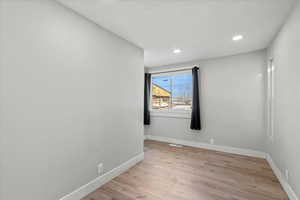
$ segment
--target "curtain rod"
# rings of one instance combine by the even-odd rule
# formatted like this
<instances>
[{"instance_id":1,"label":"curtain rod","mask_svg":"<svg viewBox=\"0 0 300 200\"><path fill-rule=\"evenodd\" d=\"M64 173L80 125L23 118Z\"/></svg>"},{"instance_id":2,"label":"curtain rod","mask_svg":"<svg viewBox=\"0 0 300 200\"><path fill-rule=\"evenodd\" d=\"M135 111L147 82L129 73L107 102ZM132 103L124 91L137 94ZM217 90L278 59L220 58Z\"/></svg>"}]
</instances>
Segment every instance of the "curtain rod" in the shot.
<instances>
[{"instance_id":1,"label":"curtain rod","mask_svg":"<svg viewBox=\"0 0 300 200\"><path fill-rule=\"evenodd\" d=\"M167 70L169 69L158 71L149 72L147 73L154 74L169 73L172 72L187 71L191 70L195 67L197 67L199 69L197 66L192 66L194 67L190 67L180 68L172 70Z\"/></svg>"}]
</instances>

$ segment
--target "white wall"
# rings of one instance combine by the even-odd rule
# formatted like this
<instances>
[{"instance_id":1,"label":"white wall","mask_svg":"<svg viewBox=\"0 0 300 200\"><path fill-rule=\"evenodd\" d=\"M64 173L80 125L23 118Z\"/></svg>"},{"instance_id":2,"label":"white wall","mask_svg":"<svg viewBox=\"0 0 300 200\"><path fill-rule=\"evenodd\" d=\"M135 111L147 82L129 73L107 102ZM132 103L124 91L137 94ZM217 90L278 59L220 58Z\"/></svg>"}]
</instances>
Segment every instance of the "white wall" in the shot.
<instances>
[{"instance_id":1,"label":"white wall","mask_svg":"<svg viewBox=\"0 0 300 200\"><path fill-rule=\"evenodd\" d=\"M0 150L1 154L0 195L0 200L54 200L59 198L97 177L97 164L103 161L105 172L143 152L143 133L142 118L143 96L143 51L120 38L90 22L52 0L0 0L0 73L1 139Z\"/></svg>"},{"instance_id":2,"label":"white wall","mask_svg":"<svg viewBox=\"0 0 300 200\"><path fill-rule=\"evenodd\" d=\"M200 95L202 121L203 129L200 131L194 131L190 130L190 119L176 118L156 117L152 116L150 126L145 127L145 134L150 135L167 137L179 139L209 143L210 138L215 139L215 144L257 150L264 150L264 83L262 74L266 64L266 51L262 50L251 53L215 59L157 68L148 68L149 71L158 69L171 68L196 65L200 66Z\"/></svg>"},{"instance_id":3,"label":"white wall","mask_svg":"<svg viewBox=\"0 0 300 200\"><path fill-rule=\"evenodd\" d=\"M268 150L276 164L280 169L283 175L285 173L285 169L289 169L289 179L288 181L298 196L300 198L300 163L299 159L300 151L300 122L299 124L300 114L300 60L299 56L300 50L300 1L294 6L294 10L287 22L269 49L269 57L273 57L275 68L275 84L274 115L274 142L268 139Z\"/></svg>"}]
</instances>

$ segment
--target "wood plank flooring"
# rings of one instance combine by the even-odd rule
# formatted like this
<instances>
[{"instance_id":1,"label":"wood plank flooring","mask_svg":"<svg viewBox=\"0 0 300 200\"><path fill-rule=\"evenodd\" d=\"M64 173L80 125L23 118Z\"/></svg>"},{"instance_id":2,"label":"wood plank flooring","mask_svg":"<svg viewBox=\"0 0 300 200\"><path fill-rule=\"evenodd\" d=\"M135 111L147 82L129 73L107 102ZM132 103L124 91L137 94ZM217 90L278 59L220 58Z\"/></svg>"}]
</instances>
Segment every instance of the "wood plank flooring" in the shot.
<instances>
[{"instance_id":1,"label":"wood plank flooring","mask_svg":"<svg viewBox=\"0 0 300 200\"><path fill-rule=\"evenodd\" d=\"M84 200L288 200L287 196L268 164L266 160L262 159L249 157L202 149L189 147L171 147L165 143L147 140L145 143L145 160L103 186L83 199Z\"/></svg>"}]
</instances>

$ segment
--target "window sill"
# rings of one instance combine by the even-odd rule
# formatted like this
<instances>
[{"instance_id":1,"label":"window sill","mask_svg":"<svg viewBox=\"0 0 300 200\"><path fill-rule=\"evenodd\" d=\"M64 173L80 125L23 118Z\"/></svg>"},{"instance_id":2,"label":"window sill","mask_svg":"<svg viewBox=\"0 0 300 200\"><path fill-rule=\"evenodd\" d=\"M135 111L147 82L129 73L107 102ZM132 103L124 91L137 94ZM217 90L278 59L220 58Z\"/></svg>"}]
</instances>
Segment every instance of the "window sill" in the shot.
<instances>
[{"instance_id":1,"label":"window sill","mask_svg":"<svg viewBox=\"0 0 300 200\"><path fill-rule=\"evenodd\" d=\"M150 112L150 115L153 117L157 117L172 118L177 118L190 119L191 117L191 113L189 112L184 113L168 112L152 112L154 111Z\"/></svg>"}]
</instances>

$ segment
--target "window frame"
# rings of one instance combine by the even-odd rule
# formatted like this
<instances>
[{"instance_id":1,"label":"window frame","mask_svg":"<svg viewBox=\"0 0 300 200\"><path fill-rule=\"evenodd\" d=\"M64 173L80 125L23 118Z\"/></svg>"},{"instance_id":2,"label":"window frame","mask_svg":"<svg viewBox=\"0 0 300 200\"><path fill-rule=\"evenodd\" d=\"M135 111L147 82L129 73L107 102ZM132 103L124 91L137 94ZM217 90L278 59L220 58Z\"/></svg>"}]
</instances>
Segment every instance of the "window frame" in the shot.
<instances>
[{"instance_id":1,"label":"window frame","mask_svg":"<svg viewBox=\"0 0 300 200\"><path fill-rule=\"evenodd\" d=\"M192 117L191 116L192 108L191 110L187 110L177 111L171 109L165 110L158 110L152 109L152 78L156 77L165 76L171 76L185 74L192 74L191 70L181 70L183 71L165 72L159 72L151 75L150 95L150 108L149 108L151 116L160 117L165 117L180 118L184 118L188 119Z\"/></svg>"}]
</instances>

